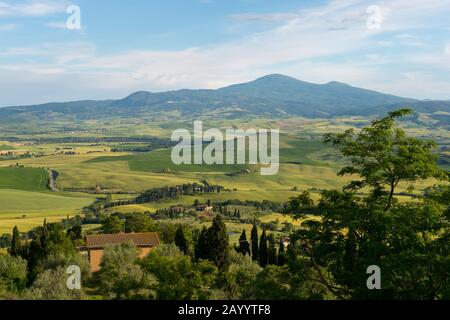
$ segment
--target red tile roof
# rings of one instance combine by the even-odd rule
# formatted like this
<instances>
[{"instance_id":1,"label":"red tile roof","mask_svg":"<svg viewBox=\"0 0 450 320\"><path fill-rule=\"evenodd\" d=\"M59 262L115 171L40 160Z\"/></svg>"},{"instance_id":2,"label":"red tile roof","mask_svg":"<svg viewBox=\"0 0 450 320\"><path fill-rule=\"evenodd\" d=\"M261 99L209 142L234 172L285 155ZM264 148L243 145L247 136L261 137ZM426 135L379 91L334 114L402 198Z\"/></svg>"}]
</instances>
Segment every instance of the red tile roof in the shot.
<instances>
[{"instance_id":1,"label":"red tile roof","mask_svg":"<svg viewBox=\"0 0 450 320\"><path fill-rule=\"evenodd\" d=\"M154 232L150 233L130 233L108 234L86 235L86 247L89 249L99 249L103 248L108 245L116 245L127 242L131 240L137 247L158 246L160 243L158 233Z\"/></svg>"}]
</instances>

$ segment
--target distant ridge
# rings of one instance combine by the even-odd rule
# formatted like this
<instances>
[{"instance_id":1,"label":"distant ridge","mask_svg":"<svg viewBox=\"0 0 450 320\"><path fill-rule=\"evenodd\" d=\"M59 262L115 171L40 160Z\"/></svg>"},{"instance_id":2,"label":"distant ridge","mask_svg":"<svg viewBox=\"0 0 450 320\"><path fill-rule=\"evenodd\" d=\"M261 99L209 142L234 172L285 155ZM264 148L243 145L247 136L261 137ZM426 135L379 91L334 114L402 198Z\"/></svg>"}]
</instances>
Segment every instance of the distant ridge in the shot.
<instances>
[{"instance_id":1,"label":"distant ridge","mask_svg":"<svg viewBox=\"0 0 450 320\"><path fill-rule=\"evenodd\" d=\"M368 116L381 114L399 107L413 106L416 111L428 113L441 112L441 118L447 117L443 113L450 112L450 101L417 100L385 94L370 90L353 87L347 84L334 81L324 84L317 84L303 81L287 76L279 74L271 74L250 82L237 84L214 90L181 90L155 93L143 91L133 93L125 98L117 100L91 101L80 101L57 103L52 103L30 106L9 107L0 109L0 123L11 121L53 121L57 120L74 121L119 117L123 119L137 117L150 120L155 119L163 120L168 117L190 118L202 116L212 116L226 118L236 118L252 116L263 117L285 117L292 116L315 117L330 117L350 115Z\"/></svg>"}]
</instances>

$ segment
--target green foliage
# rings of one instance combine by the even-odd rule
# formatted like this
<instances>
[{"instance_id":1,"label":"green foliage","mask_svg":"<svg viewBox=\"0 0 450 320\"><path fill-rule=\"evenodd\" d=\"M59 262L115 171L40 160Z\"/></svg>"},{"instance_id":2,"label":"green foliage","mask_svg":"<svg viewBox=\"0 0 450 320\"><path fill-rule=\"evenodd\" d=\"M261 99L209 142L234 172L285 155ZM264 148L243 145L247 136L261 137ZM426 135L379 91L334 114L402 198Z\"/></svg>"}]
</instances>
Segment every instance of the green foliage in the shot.
<instances>
[{"instance_id":1,"label":"green foliage","mask_svg":"<svg viewBox=\"0 0 450 320\"><path fill-rule=\"evenodd\" d=\"M263 231L261 235L259 245L258 260L259 264L263 267L267 266L268 262L268 253L267 238L266 231L264 228Z\"/></svg>"},{"instance_id":2,"label":"green foliage","mask_svg":"<svg viewBox=\"0 0 450 320\"><path fill-rule=\"evenodd\" d=\"M162 244L155 249L154 248L154 252L160 256L172 257L176 256L180 256L184 254L179 248L178 246L172 243L173 244Z\"/></svg>"},{"instance_id":3,"label":"green foliage","mask_svg":"<svg viewBox=\"0 0 450 320\"><path fill-rule=\"evenodd\" d=\"M14 293L18 293L24 289L27 281L27 261L19 257L13 256L8 254L6 255L0 255L0 287L7 292Z\"/></svg>"},{"instance_id":4,"label":"green foliage","mask_svg":"<svg viewBox=\"0 0 450 320\"><path fill-rule=\"evenodd\" d=\"M117 299L150 299L154 297L154 292L157 282L153 276L145 273L140 266L136 264L138 257L138 248L131 242L116 246L112 246L105 248L101 263L101 270L94 274L93 282L98 288L103 295Z\"/></svg>"},{"instance_id":5,"label":"green foliage","mask_svg":"<svg viewBox=\"0 0 450 320\"><path fill-rule=\"evenodd\" d=\"M284 266L286 257L285 254L285 248L284 244L283 237L280 237L279 246L277 261L279 266Z\"/></svg>"},{"instance_id":6,"label":"green foliage","mask_svg":"<svg viewBox=\"0 0 450 320\"><path fill-rule=\"evenodd\" d=\"M272 265L266 267L263 271L258 274L253 284L251 295L251 299L264 300L290 300L319 299L329 298L328 297L325 290L321 287L313 282L310 281L308 271L304 270L303 274L292 273L289 268Z\"/></svg>"},{"instance_id":7,"label":"green foliage","mask_svg":"<svg viewBox=\"0 0 450 320\"><path fill-rule=\"evenodd\" d=\"M45 220L43 226L39 227L34 230L33 239L30 243L25 246L21 252L21 256L27 260L28 264L28 273L29 283L32 283L35 279L37 275L45 270L45 265L46 261L49 257L62 256L66 257L68 259L75 256L76 251L70 238L67 236L65 231L61 225L57 224L47 224Z\"/></svg>"},{"instance_id":8,"label":"green foliage","mask_svg":"<svg viewBox=\"0 0 450 320\"><path fill-rule=\"evenodd\" d=\"M84 294L83 290L72 290L68 289L66 284L68 275L65 268L59 267L60 268L46 270L39 274L31 287L25 291L24 299L29 300L79 300L84 298Z\"/></svg>"},{"instance_id":9,"label":"green foliage","mask_svg":"<svg viewBox=\"0 0 450 320\"><path fill-rule=\"evenodd\" d=\"M10 246L9 253L13 256L17 256L21 253L22 249L22 247L20 237L20 233L16 225L13 230L13 234L11 244L11 248Z\"/></svg>"},{"instance_id":10,"label":"green foliage","mask_svg":"<svg viewBox=\"0 0 450 320\"><path fill-rule=\"evenodd\" d=\"M352 181L346 186L346 190L356 190L366 187L371 188L373 194L379 199L379 195L385 195L387 207L391 206L395 190L400 181L411 182L432 177L442 178L443 174L438 168L436 162L437 157L432 151L436 144L431 141L422 141L416 138L407 136L405 132L396 126L396 119L413 113L410 109L403 109L389 113L385 118L371 122L371 126L365 128L357 134L351 129L342 134L329 133L325 135L324 142L329 143L339 148L342 154L350 160L351 165L344 167L338 175L359 175L362 180Z\"/></svg>"},{"instance_id":11,"label":"green foliage","mask_svg":"<svg viewBox=\"0 0 450 320\"><path fill-rule=\"evenodd\" d=\"M250 245L247 239L246 232L246 230L244 229L239 239L239 245L237 249L237 252L241 253L244 255L249 255L249 257L251 253L250 250Z\"/></svg>"},{"instance_id":12,"label":"green foliage","mask_svg":"<svg viewBox=\"0 0 450 320\"><path fill-rule=\"evenodd\" d=\"M269 239L268 254L268 264L271 265L278 265L277 252L274 235L272 234L267 238Z\"/></svg>"},{"instance_id":13,"label":"green foliage","mask_svg":"<svg viewBox=\"0 0 450 320\"><path fill-rule=\"evenodd\" d=\"M211 228L203 229L199 236L195 252L196 259L206 259L211 261L218 267L220 271L224 271L228 268L229 262L229 239L225 223L220 215L215 215Z\"/></svg>"},{"instance_id":14,"label":"green foliage","mask_svg":"<svg viewBox=\"0 0 450 320\"><path fill-rule=\"evenodd\" d=\"M283 212L295 215L296 218L300 218L302 215L306 214L315 213L314 204L309 191L303 191L299 196L291 198L289 202L284 206L283 211Z\"/></svg>"},{"instance_id":15,"label":"green foliage","mask_svg":"<svg viewBox=\"0 0 450 320\"><path fill-rule=\"evenodd\" d=\"M155 276L159 283L155 288L157 299L168 300L185 300L208 299L212 293L211 288L213 282L218 272L217 268L210 262L203 260L193 263L190 257L181 254L168 256L162 255L157 251L152 253L141 262L142 267L147 273Z\"/></svg>"},{"instance_id":16,"label":"green foliage","mask_svg":"<svg viewBox=\"0 0 450 320\"><path fill-rule=\"evenodd\" d=\"M175 235L177 227L175 224L168 222L169 223L159 222L158 225L158 231L161 241L166 244L173 243L175 238Z\"/></svg>"},{"instance_id":17,"label":"green foliage","mask_svg":"<svg viewBox=\"0 0 450 320\"><path fill-rule=\"evenodd\" d=\"M256 223L256 220L253 224L253 225L251 233L251 242L252 254L252 258L254 261L258 261L259 248L258 243L258 231Z\"/></svg>"},{"instance_id":18,"label":"green foliage","mask_svg":"<svg viewBox=\"0 0 450 320\"><path fill-rule=\"evenodd\" d=\"M227 299L251 299L253 295L254 283L259 273L263 270L258 263L252 260L250 256L234 252L230 254L231 263L228 271L226 275L226 283L225 290Z\"/></svg>"},{"instance_id":19,"label":"green foliage","mask_svg":"<svg viewBox=\"0 0 450 320\"><path fill-rule=\"evenodd\" d=\"M342 299L440 299L447 298L450 285L450 235L448 186L436 187L428 190L424 198L419 201L400 203L396 202L393 197L396 187L400 181L414 182L420 179L442 176L435 164L435 158L431 151L433 144L409 137L395 126L395 118L408 114L409 110L399 110L365 128L356 136L350 131L343 134L327 134L325 140L339 147L343 155L350 158L352 165L344 168L340 173L345 174L349 173L359 175L361 180L353 181L342 190L327 190L321 192L321 199L315 204L307 194L291 200L286 209L296 219L302 218L304 210L311 210L317 214L319 219L308 219L292 234L288 254L289 271L295 276L308 275L309 282L320 286L335 297ZM368 290L366 283L368 276L366 272L371 264L381 267L382 290ZM369 187L371 192L367 197L355 192L363 187Z\"/></svg>"},{"instance_id":20,"label":"green foliage","mask_svg":"<svg viewBox=\"0 0 450 320\"><path fill-rule=\"evenodd\" d=\"M208 229L204 226L201 231L197 240L197 243L195 247L195 256L196 260L204 259L208 259L209 252L208 235Z\"/></svg>"},{"instance_id":21,"label":"green foliage","mask_svg":"<svg viewBox=\"0 0 450 320\"><path fill-rule=\"evenodd\" d=\"M187 254L189 249L188 246L187 241L184 234L182 226L178 226L175 236L175 243L181 251L185 254Z\"/></svg>"},{"instance_id":22,"label":"green foliage","mask_svg":"<svg viewBox=\"0 0 450 320\"><path fill-rule=\"evenodd\" d=\"M124 222L118 217L114 215L113 215L106 218L102 225L102 232L108 234L116 234L124 231Z\"/></svg>"},{"instance_id":23,"label":"green foliage","mask_svg":"<svg viewBox=\"0 0 450 320\"><path fill-rule=\"evenodd\" d=\"M82 229L81 225L76 225L71 228L67 230L67 235L72 241L73 242L77 241L82 239Z\"/></svg>"},{"instance_id":24,"label":"green foliage","mask_svg":"<svg viewBox=\"0 0 450 320\"><path fill-rule=\"evenodd\" d=\"M157 231L157 225L155 221L145 214L143 213L133 213L131 214L127 214L124 216L125 222L125 232L128 233L153 232Z\"/></svg>"}]
</instances>

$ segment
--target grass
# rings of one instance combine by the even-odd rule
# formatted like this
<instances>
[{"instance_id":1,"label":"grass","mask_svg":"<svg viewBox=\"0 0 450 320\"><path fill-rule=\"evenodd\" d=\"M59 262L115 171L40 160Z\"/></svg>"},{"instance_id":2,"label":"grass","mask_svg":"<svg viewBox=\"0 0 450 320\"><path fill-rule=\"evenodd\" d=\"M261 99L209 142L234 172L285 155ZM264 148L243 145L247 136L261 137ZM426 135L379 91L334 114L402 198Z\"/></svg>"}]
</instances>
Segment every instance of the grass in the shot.
<instances>
[{"instance_id":1,"label":"grass","mask_svg":"<svg viewBox=\"0 0 450 320\"><path fill-rule=\"evenodd\" d=\"M0 233L11 232L12 228L16 225L23 231L27 231L36 226L41 224L46 217L50 221L58 221L64 218L68 215L72 216L79 213L81 208L89 204L93 201L92 197L76 195L71 195L24 191L20 190L1 189L0 192L0 223Z\"/></svg>"},{"instance_id":2,"label":"grass","mask_svg":"<svg viewBox=\"0 0 450 320\"><path fill-rule=\"evenodd\" d=\"M0 169L0 189L13 189L29 191L42 191L47 190L47 186L49 177L47 170L36 168L6 167Z\"/></svg>"},{"instance_id":3,"label":"grass","mask_svg":"<svg viewBox=\"0 0 450 320\"><path fill-rule=\"evenodd\" d=\"M12 146L8 145L0 145L0 151L7 151L14 150L16 149Z\"/></svg>"},{"instance_id":4,"label":"grass","mask_svg":"<svg viewBox=\"0 0 450 320\"><path fill-rule=\"evenodd\" d=\"M130 170L134 171L151 172L157 173L166 171L179 172L216 172L220 173L237 172L247 168L245 165L191 165L187 164L177 165L173 164L171 157L171 149L162 149L160 150L156 150L148 153L140 154L135 154L117 157L99 157L85 162L90 163L97 163L115 161L127 161L129 166Z\"/></svg>"}]
</instances>

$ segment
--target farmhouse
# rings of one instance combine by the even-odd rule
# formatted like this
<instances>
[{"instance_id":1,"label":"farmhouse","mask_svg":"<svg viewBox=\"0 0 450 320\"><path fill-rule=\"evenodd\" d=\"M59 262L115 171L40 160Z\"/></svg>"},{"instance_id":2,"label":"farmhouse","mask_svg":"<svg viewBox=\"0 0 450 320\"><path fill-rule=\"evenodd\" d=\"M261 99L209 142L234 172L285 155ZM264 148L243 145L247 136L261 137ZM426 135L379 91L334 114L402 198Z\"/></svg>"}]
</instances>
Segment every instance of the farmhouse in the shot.
<instances>
[{"instance_id":1,"label":"farmhouse","mask_svg":"<svg viewBox=\"0 0 450 320\"><path fill-rule=\"evenodd\" d=\"M212 213L214 208L215 207L206 204L204 205L200 205L196 206L196 211L199 212L208 213Z\"/></svg>"},{"instance_id":2,"label":"farmhouse","mask_svg":"<svg viewBox=\"0 0 450 320\"><path fill-rule=\"evenodd\" d=\"M88 252L91 271L94 272L99 270L101 261L105 247L111 245L117 245L131 241L140 249L139 255L140 259L146 257L151 251L155 247L159 246L160 242L159 236L155 231L150 233L130 233L108 234L86 235L86 248Z\"/></svg>"}]
</instances>

